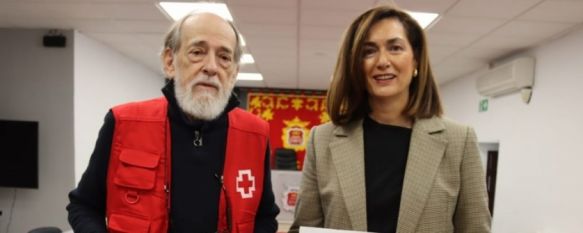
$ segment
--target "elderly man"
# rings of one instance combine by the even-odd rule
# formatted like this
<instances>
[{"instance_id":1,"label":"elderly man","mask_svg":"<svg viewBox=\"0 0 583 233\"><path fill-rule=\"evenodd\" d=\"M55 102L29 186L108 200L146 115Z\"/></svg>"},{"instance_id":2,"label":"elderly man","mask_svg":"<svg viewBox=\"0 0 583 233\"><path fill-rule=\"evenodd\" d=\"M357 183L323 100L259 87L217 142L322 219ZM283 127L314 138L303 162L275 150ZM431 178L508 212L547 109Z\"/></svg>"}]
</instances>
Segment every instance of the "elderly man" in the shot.
<instances>
[{"instance_id":1,"label":"elderly man","mask_svg":"<svg viewBox=\"0 0 583 233\"><path fill-rule=\"evenodd\" d=\"M223 232L275 232L277 228L276 215L280 212L274 202L269 170L268 123L236 107L240 103L232 93L239 67L241 48L238 31L233 25L216 15L208 13L199 13L186 16L174 24L166 37L165 46L161 58L168 81L162 91L166 97L116 106L107 114L88 167L79 184L69 195L70 203L67 207L70 222L75 232L130 232L135 233L198 232L202 233Z\"/></svg>"}]
</instances>

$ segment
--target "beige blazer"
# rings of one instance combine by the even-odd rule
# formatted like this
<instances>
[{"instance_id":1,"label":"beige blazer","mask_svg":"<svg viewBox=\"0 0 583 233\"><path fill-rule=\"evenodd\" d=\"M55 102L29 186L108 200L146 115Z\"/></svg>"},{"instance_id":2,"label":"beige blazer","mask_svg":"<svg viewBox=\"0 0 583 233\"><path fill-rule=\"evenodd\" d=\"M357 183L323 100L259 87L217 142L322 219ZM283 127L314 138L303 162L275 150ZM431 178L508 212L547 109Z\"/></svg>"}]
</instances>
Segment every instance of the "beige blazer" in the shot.
<instances>
[{"instance_id":1,"label":"beige blazer","mask_svg":"<svg viewBox=\"0 0 583 233\"><path fill-rule=\"evenodd\" d=\"M460 125L445 119L436 117L429 119L418 119L413 125L409 151L404 180L397 227L398 233L409 233L490 232L491 219L487 204L487 196L483 169L477 146L476 137L472 128ZM367 220L362 119L346 126L336 126L330 123L321 125L312 129L307 150L298 202L293 223L290 232L298 232L299 226L309 226L363 231L367 231Z\"/></svg>"}]
</instances>

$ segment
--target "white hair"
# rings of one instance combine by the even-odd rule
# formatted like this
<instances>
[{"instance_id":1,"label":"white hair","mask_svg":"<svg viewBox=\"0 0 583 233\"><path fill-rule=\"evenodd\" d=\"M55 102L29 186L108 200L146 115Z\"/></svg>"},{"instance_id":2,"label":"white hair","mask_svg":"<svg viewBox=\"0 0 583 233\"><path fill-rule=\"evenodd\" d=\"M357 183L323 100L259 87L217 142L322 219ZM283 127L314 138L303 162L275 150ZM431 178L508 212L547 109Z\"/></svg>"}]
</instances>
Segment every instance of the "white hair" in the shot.
<instances>
[{"instance_id":1,"label":"white hair","mask_svg":"<svg viewBox=\"0 0 583 233\"><path fill-rule=\"evenodd\" d=\"M217 76L210 77L202 73L200 73L196 78L192 80L184 87L178 83L174 85L176 100L181 109L186 113L197 119L210 121L216 119L224 110L228 103L235 84L235 79L229 79L225 87L220 83ZM212 85L217 88L217 92L215 93L207 91L194 91L193 89L199 82L204 82ZM176 73L178 77L180 74Z\"/></svg>"}]
</instances>

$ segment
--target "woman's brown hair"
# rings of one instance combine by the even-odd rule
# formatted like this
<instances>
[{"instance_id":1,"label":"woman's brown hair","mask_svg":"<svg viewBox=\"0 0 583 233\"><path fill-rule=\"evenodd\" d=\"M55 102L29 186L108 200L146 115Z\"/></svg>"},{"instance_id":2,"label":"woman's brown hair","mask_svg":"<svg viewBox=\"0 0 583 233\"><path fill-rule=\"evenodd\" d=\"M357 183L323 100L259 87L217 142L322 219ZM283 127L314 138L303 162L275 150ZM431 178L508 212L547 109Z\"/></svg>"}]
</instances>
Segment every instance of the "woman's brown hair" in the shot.
<instances>
[{"instance_id":1,"label":"woman's brown hair","mask_svg":"<svg viewBox=\"0 0 583 233\"><path fill-rule=\"evenodd\" d=\"M345 33L341 46L331 84L327 94L327 111L333 123L337 125L345 125L364 116L369 113L368 94L365 84L366 80L364 76L362 51L364 43L371 27L382 19L395 18L401 22L407 34L407 38L413 50L415 59L418 63L418 75L412 79L409 89L409 99L406 107L403 112L404 115L415 118L427 118L443 115L443 110L438 91L430 65L426 40L423 30L413 18L403 11L389 6L379 6L366 11L354 20Z\"/></svg>"}]
</instances>

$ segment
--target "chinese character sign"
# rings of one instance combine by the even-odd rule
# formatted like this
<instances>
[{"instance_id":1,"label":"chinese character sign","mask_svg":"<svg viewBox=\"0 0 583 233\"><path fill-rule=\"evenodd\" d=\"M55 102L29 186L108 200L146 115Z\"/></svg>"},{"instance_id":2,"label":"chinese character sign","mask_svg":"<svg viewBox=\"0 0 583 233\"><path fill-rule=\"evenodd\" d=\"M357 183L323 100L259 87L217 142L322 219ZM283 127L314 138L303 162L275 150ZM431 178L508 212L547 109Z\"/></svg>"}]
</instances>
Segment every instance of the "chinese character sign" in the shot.
<instances>
[{"instance_id":1,"label":"chinese character sign","mask_svg":"<svg viewBox=\"0 0 583 233\"><path fill-rule=\"evenodd\" d=\"M302 169L306 146L310 131L312 127L329 121L329 117L326 111L326 97L322 95L277 94L254 92L249 92L247 97L248 103L248 110L270 123L270 146L273 156L273 151L277 148L286 148L295 150L297 155L298 164L298 169ZM270 161L275 161L272 157Z\"/></svg>"}]
</instances>

